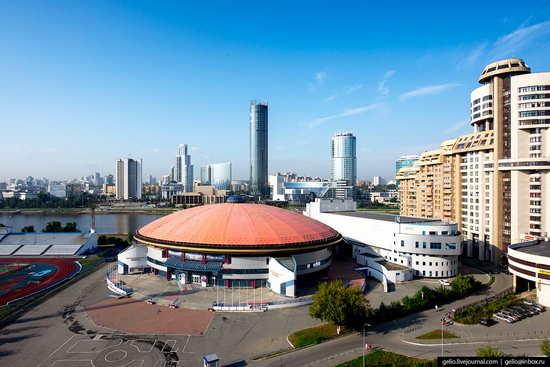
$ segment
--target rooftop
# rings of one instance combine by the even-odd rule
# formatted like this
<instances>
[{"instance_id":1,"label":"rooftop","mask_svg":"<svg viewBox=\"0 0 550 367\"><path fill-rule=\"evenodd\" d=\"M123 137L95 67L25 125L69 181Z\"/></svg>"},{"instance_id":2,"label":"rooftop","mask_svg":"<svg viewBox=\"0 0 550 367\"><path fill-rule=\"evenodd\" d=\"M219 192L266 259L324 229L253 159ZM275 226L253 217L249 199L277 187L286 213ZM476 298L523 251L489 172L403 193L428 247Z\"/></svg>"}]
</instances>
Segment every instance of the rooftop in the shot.
<instances>
[{"instance_id":1,"label":"rooftop","mask_svg":"<svg viewBox=\"0 0 550 367\"><path fill-rule=\"evenodd\" d=\"M335 230L320 222L298 213L276 207L258 204L234 203L206 205L180 211L156 220L139 229L136 234L136 239L148 243L163 245L188 245L192 247L258 249L258 247L277 248L297 247L301 248L305 245L317 246L334 242L341 239L341 235Z\"/></svg>"},{"instance_id":2,"label":"rooftop","mask_svg":"<svg viewBox=\"0 0 550 367\"><path fill-rule=\"evenodd\" d=\"M447 224L449 223L438 219L423 218L402 216L398 215L377 213L366 211L342 211L340 212L329 212L328 214L342 215L347 216L361 218L384 221L391 222L397 222L405 224L432 224L436 225L441 224Z\"/></svg>"},{"instance_id":3,"label":"rooftop","mask_svg":"<svg viewBox=\"0 0 550 367\"><path fill-rule=\"evenodd\" d=\"M524 74L532 72L530 68L522 59L516 58L511 58L494 62L486 66L482 72L479 78L479 83L484 84L488 83L492 78L498 75L509 74Z\"/></svg>"},{"instance_id":4,"label":"rooftop","mask_svg":"<svg viewBox=\"0 0 550 367\"><path fill-rule=\"evenodd\" d=\"M535 240L537 241L532 241L521 243L510 245L510 248L517 251L533 255L541 256L546 257L550 257L550 242L541 240Z\"/></svg>"}]
</instances>

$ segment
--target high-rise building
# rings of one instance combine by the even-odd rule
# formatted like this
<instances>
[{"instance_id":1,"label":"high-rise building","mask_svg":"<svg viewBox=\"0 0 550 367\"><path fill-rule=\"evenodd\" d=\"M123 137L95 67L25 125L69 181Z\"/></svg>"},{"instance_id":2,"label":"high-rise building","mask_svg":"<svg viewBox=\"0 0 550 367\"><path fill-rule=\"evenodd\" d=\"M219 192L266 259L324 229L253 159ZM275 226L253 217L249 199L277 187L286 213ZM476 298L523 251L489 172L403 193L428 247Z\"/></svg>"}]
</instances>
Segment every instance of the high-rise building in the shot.
<instances>
[{"instance_id":1,"label":"high-rise building","mask_svg":"<svg viewBox=\"0 0 550 367\"><path fill-rule=\"evenodd\" d=\"M452 148L434 158L433 169L441 173L449 169L449 175L438 182L423 180L418 176L427 173L427 165L422 165L424 154L412 168L402 169L397 176L401 181L401 208L403 215L413 208L418 211L434 204L435 196L420 197L419 193L426 192L430 184L434 192L438 192L454 211L447 214L459 224L468 256L499 262L510 244L546 237L550 231L550 206L546 205L550 191L550 73L533 73L522 59L513 58L491 63L485 67L479 79L481 86L471 92L471 123L475 132L455 139ZM439 217L446 214L434 212L433 216ZM423 212L417 212L416 216L424 216ZM408 179L408 183L404 188L403 181Z\"/></svg>"},{"instance_id":2,"label":"high-rise building","mask_svg":"<svg viewBox=\"0 0 550 367\"><path fill-rule=\"evenodd\" d=\"M137 159L126 158L117 160L116 165L116 200L139 200L142 196L142 159Z\"/></svg>"},{"instance_id":3,"label":"high-rise building","mask_svg":"<svg viewBox=\"0 0 550 367\"><path fill-rule=\"evenodd\" d=\"M381 185L385 185L386 184L386 180L380 176L374 176L373 179L373 185L377 186Z\"/></svg>"},{"instance_id":4,"label":"high-rise building","mask_svg":"<svg viewBox=\"0 0 550 367\"><path fill-rule=\"evenodd\" d=\"M353 187L356 183L357 179L356 141L356 138L350 131L345 133L335 133L332 139L331 162L331 181L335 181L346 180L348 185Z\"/></svg>"},{"instance_id":5,"label":"high-rise building","mask_svg":"<svg viewBox=\"0 0 550 367\"><path fill-rule=\"evenodd\" d=\"M191 156L187 154L187 144L180 144L178 148L178 153L176 156L176 164L174 170L174 181L182 183L184 188L184 192L193 192L193 166L191 163Z\"/></svg>"},{"instance_id":6,"label":"high-rise building","mask_svg":"<svg viewBox=\"0 0 550 367\"><path fill-rule=\"evenodd\" d=\"M398 171L402 168L412 167L415 162L421 157L417 155L403 155L405 156L401 156L397 161L396 159L396 176ZM400 183L399 180L396 180L396 184L398 188Z\"/></svg>"},{"instance_id":7,"label":"high-rise building","mask_svg":"<svg viewBox=\"0 0 550 367\"><path fill-rule=\"evenodd\" d=\"M250 101L250 187L251 193L255 195L266 196L269 194L268 178L268 105L267 101Z\"/></svg>"},{"instance_id":8,"label":"high-rise building","mask_svg":"<svg viewBox=\"0 0 550 367\"><path fill-rule=\"evenodd\" d=\"M104 183L109 185L114 184L114 176L111 174L107 174L104 178Z\"/></svg>"},{"instance_id":9,"label":"high-rise building","mask_svg":"<svg viewBox=\"0 0 550 367\"><path fill-rule=\"evenodd\" d=\"M228 162L229 163L222 163L212 164L206 165L201 167L201 177L200 181L201 185L210 185L219 190L230 190L231 186L232 174L232 164Z\"/></svg>"}]
</instances>

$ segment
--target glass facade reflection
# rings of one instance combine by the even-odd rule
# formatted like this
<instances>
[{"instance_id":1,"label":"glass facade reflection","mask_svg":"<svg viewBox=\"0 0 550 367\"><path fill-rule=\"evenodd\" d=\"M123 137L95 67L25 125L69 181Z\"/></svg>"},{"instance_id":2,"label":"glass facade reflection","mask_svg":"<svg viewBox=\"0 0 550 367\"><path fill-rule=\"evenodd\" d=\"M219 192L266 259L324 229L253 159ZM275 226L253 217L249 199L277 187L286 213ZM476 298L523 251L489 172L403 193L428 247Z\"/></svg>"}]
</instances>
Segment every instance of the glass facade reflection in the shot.
<instances>
[{"instance_id":1,"label":"glass facade reflection","mask_svg":"<svg viewBox=\"0 0 550 367\"><path fill-rule=\"evenodd\" d=\"M343 180L347 180L350 186L354 186L356 182L357 178L356 142L356 137L351 133L336 133L332 139L331 175L331 181Z\"/></svg>"},{"instance_id":2,"label":"glass facade reflection","mask_svg":"<svg viewBox=\"0 0 550 367\"><path fill-rule=\"evenodd\" d=\"M211 164L201 167L201 184L206 185L211 185L219 190L230 190L231 186L232 174L232 164L228 162L224 163Z\"/></svg>"},{"instance_id":3,"label":"glass facade reflection","mask_svg":"<svg viewBox=\"0 0 550 367\"><path fill-rule=\"evenodd\" d=\"M266 196L269 194L268 179L268 105L266 101L251 101L250 104L250 189L252 194L257 195Z\"/></svg>"}]
</instances>

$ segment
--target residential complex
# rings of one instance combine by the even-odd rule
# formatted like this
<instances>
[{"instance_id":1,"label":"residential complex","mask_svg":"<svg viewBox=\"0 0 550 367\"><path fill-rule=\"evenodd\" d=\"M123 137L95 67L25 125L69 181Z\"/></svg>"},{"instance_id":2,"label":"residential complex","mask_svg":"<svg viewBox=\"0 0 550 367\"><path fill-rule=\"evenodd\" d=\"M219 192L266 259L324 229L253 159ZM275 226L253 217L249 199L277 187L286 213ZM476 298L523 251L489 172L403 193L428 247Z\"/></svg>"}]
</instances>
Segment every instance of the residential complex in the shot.
<instances>
[{"instance_id":1,"label":"residential complex","mask_svg":"<svg viewBox=\"0 0 550 367\"><path fill-rule=\"evenodd\" d=\"M550 229L550 209L542 203L548 201L550 182L550 73L533 73L522 59L513 58L491 63L485 67L479 79L481 86L471 92L471 122L474 132L442 143L441 149L423 153L412 167L402 169L396 174L400 182L401 214L437 218L447 218L458 222L466 247L466 255L500 263L510 244L544 238Z\"/></svg>"},{"instance_id":2,"label":"residential complex","mask_svg":"<svg viewBox=\"0 0 550 367\"><path fill-rule=\"evenodd\" d=\"M137 159L126 158L124 159L120 159L116 161L116 199L119 200L131 200L129 199L137 200L141 199L142 193L142 159Z\"/></svg>"},{"instance_id":3,"label":"residential complex","mask_svg":"<svg viewBox=\"0 0 550 367\"><path fill-rule=\"evenodd\" d=\"M250 104L250 192L255 195L265 196L269 193L268 182L268 105L267 101L251 101Z\"/></svg>"}]
</instances>

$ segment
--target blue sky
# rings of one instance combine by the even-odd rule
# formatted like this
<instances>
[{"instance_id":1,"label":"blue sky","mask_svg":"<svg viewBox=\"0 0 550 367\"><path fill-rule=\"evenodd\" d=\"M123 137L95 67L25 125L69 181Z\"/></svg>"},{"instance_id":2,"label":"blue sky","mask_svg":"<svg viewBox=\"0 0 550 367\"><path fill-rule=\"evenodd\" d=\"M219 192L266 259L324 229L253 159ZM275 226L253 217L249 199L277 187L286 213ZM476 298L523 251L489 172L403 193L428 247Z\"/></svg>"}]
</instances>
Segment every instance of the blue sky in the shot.
<instances>
[{"instance_id":1,"label":"blue sky","mask_svg":"<svg viewBox=\"0 0 550 367\"><path fill-rule=\"evenodd\" d=\"M97 172L113 174L115 159L129 155L144 158L143 174L159 177L168 173L180 142L190 145L196 176L202 164L232 161L234 179L245 179L248 175L248 106L250 98L269 100L269 172L292 171L305 175L329 177L330 139L335 131L352 131L357 137L358 178L391 177L397 157L436 148L443 140L469 132L469 96L485 63L512 56L523 57L535 72L550 71L550 6L547 1L456 2L442 6L440 2L342 2L172 1L0 1L0 180L28 176L67 179Z\"/></svg>"}]
</instances>

